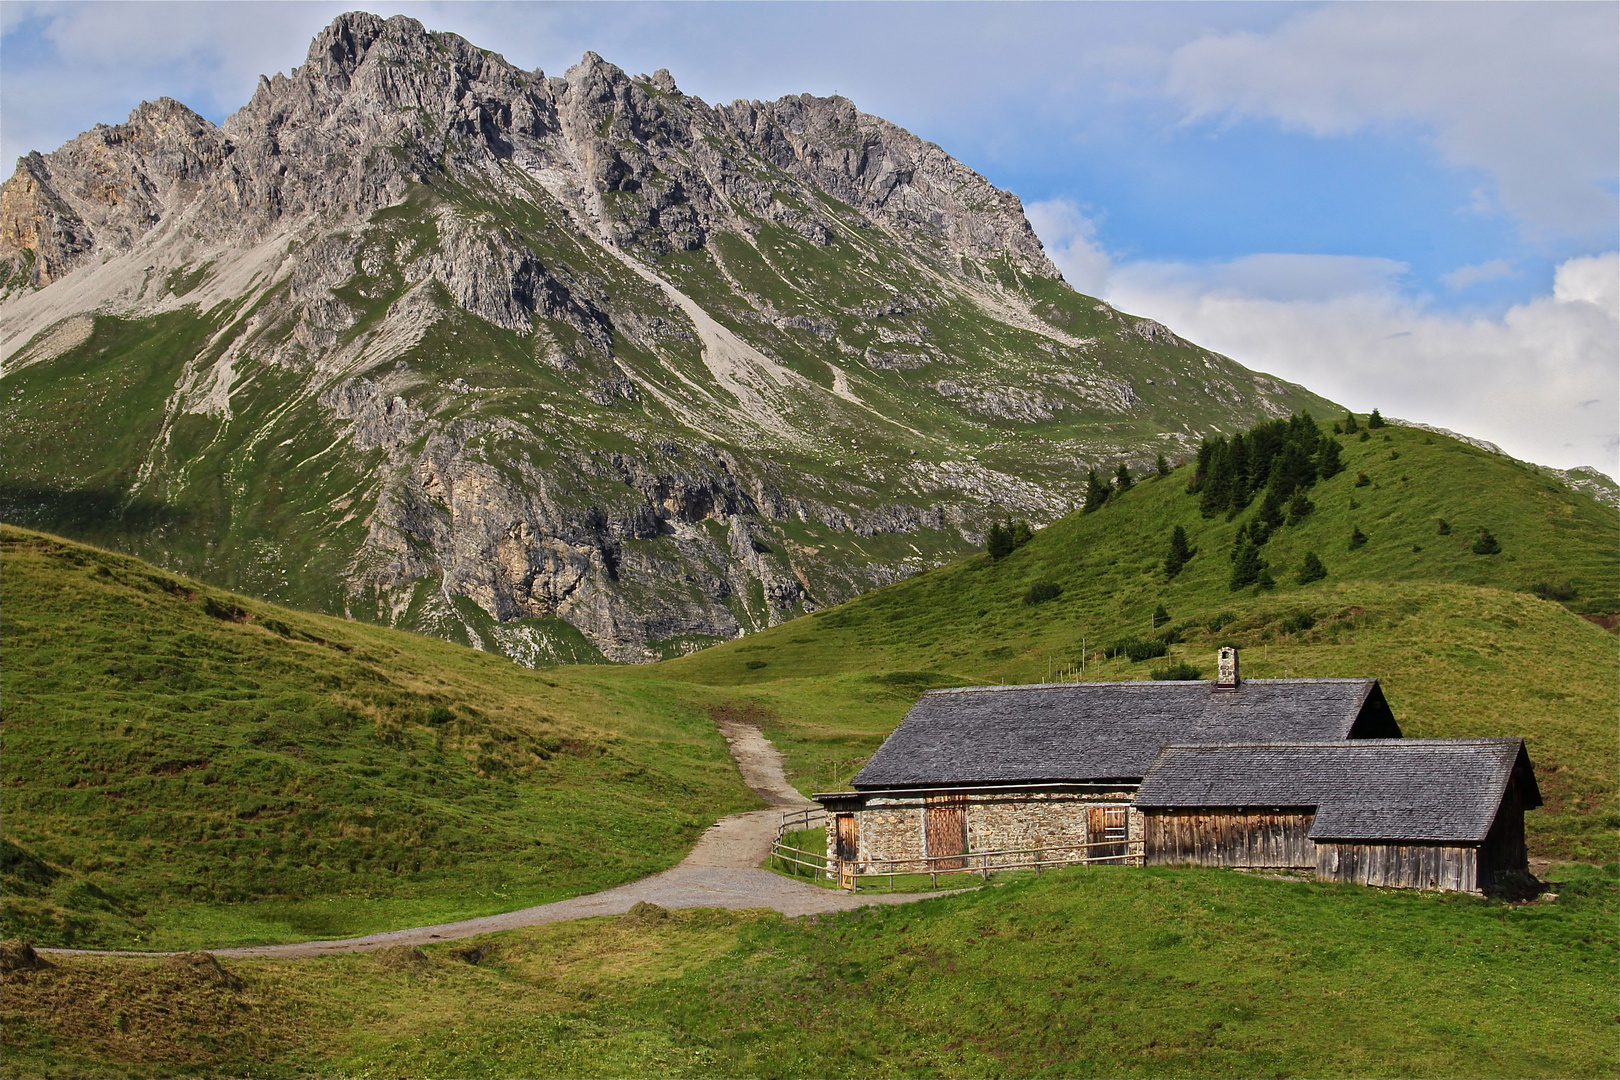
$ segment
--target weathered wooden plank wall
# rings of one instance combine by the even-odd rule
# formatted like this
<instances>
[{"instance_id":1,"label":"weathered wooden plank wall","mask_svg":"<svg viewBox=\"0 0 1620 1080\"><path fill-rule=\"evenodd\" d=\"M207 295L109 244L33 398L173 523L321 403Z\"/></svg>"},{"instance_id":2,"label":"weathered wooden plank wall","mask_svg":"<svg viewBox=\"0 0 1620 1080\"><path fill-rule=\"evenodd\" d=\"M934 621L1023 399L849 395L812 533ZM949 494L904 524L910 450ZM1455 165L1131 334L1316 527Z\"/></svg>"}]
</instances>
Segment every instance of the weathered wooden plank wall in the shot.
<instances>
[{"instance_id":1,"label":"weathered wooden plank wall","mask_svg":"<svg viewBox=\"0 0 1620 1080\"><path fill-rule=\"evenodd\" d=\"M1144 810L1145 862L1156 865L1183 865L1310 868L1317 864L1317 847L1308 835L1315 817L1311 811L1220 811Z\"/></svg>"},{"instance_id":2,"label":"weathered wooden plank wall","mask_svg":"<svg viewBox=\"0 0 1620 1080\"><path fill-rule=\"evenodd\" d=\"M1477 887L1478 849L1432 844L1322 843L1317 846L1316 875L1322 879L1378 886L1461 891L1474 891Z\"/></svg>"},{"instance_id":3,"label":"weathered wooden plank wall","mask_svg":"<svg viewBox=\"0 0 1620 1080\"><path fill-rule=\"evenodd\" d=\"M1507 875L1528 873L1528 862L1524 828L1524 811L1521 804L1507 800L1500 808L1478 857L1477 885L1480 889L1489 889Z\"/></svg>"}]
</instances>

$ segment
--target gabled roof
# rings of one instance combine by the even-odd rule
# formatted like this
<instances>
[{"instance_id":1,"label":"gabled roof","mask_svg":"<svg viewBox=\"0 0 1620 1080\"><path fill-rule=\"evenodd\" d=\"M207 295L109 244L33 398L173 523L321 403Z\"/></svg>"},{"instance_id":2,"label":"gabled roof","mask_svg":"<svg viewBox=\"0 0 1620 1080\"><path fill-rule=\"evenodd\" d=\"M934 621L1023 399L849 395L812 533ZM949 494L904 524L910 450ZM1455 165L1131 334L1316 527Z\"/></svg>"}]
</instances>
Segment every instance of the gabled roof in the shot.
<instances>
[{"instance_id":1,"label":"gabled roof","mask_svg":"<svg viewBox=\"0 0 1620 1080\"><path fill-rule=\"evenodd\" d=\"M1484 840L1512 782L1525 808L1541 805L1541 797L1521 738L1388 739L1282 742L1259 742L1166 746L1146 775L1134 803L1143 810L1260 807L1315 808L1311 839L1326 841L1416 841L1476 843Z\"/></svg>"},{"instance_id":2,"label":"gabled roof","mask_svg":"<svg viewBox=\"0 0 1620 1080\"><path fill-rule=\"evenodd\" d=\"M852 783L857 790L1039 782L1136 781L1143 777L1164 743L1400 737L1400 732L1375 679L1300 679L1296 680L1244 680L1236 690L1218 692L1209 681L1052 684L935 690L924 694Z\"/></svg>"}]
</instances>

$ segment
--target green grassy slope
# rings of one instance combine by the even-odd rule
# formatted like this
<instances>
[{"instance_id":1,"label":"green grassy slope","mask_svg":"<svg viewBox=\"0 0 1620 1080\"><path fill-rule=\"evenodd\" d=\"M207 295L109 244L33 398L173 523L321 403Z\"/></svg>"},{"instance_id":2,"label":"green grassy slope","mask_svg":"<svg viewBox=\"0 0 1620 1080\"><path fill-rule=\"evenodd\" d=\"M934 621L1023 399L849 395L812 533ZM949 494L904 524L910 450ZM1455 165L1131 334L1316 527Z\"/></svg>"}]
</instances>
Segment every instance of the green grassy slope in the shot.
<instances>
[{"instance_id":1,"label":"green grassy slope","mask_svg":"<svg viewBox=\"0 0 1620 1080\"><path fill-rule=\"evenodd\" d=\"M606 886L668 867L716 815L755 807L708 715L690 700L624 686L587 667L537 673L447 642L286 610L216 591L125 557L8 527L3 531L3 696L0 811L4 816L4 928L40 943L130 947L267 942L349 934L505 910Z\"/></svg>"},{"instance_id":2,"label":"green grassy slope","mask_svg":"<svg viewBox=\"0 0 1620 1080\"><path fill-rule=\"evenodd\" d=\"M1041 682L1055 666L1094 679L1144 678L1169 661L1101 660L1099 649L1123 637L1149 638L1153 611L1162 602L1180 639L1167 660L1186 660L1210 676L1217 645L1240 644L1247 676L1379 676L1408 736L1525 735L1549 804L1530 818L1531 845L1539 855L1613 858L1616 826L1616 639L1577 613L1611 613L1617 609L1617 513L1516 463L1448 438L1411 429L1385 428L1367 441L1345 439L1346 471L1309 490L1317 509L1302 522L1280 529L1262 549L1279 583L1273 591L1229 590L1232 539L1260 502L1234 520L1201 518L1184 469L1138 484L1111 505L1056 522L1002 561L971 557L743 640L664 664L640 677L721 686L755 711L786 751L796 783L807 790L845 781L924 689L943 684ZM1197 553L1178 577L1167 581L1161 562L1176 524L1184 526ZM1299 587L1294 574L1307 551L1315 551L1330 571L1327 580ZM1477 528L1486 527L1503 545L1500 555L1472 554ZM1032 606L1023 599L1034 582L1059 584L1059 598ZM1539 583L1573 595L1565 605L1542 599L1529 591ZM1348 548L1355 526L1369 538L1364 547Z\"/></svg>"},{"instance_id":3,"label":"green grassy slope","mask_svg":"<svg viewBox=\"0 0 1620 1080\"><path fill-rule=\"evenodd\" d=\"M1557 903L1518 906L1477 899L1263 878L1223 871L1102 868L1066 871L977 893L820 919L785 920L768 913L678 912L572 922L450 945L308 961L225 961L241 988L196 961L53 957L53 969L7 975L2 1075L695 1076L1601 1076L1615 1073L1614 992L1616 894L1612 868L1560 868Z\"/></svg>"}]
</instances>

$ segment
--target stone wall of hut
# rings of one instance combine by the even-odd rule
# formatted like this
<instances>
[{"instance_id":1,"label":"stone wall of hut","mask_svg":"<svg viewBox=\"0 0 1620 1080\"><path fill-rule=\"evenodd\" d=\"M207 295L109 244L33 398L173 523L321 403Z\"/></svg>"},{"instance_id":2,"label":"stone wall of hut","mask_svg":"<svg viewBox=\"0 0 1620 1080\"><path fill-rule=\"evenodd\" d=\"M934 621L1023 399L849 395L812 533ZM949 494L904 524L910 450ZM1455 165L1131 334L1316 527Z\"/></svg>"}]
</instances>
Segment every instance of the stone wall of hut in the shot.
<instances>
[{"instance_id":1,"label":"stone wall of hut","mask_svg":"<svg viewBox=\"0 0 1620 1080\"><path fill-rule=\"evenodd\" d=\"M966 868L975 870L1027 863L1035 851L1046 861L1078 861L1089 856L1114 855L1114 849L1098 850L1086 845L1106 839L1093 833L1089 820L1093 810L1113 810L1124 818L1128 846L1122 845L1117 852L1120 861L1140 863L1142 817L1130 803L1131 791L1097 793L1049 792L1005 793L975 793L964 796L968 854L997 853L968 859ZM928 847L928 802L924 796L879 796L868 798L854 815L857 823L857 865L862 873L927 873L931 866ZM836 853L836 814L828 814L827 851Z\"/></svg>"}]
</instances>

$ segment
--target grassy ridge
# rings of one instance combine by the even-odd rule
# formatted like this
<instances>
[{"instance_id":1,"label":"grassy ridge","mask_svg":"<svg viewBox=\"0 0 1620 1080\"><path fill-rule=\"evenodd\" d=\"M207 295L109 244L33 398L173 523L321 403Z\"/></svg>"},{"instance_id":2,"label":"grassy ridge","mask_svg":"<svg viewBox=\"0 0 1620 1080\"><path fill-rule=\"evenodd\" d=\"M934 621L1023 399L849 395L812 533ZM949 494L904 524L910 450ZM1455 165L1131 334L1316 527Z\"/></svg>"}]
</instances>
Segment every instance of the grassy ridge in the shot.
<instances>
[{"instance_id":1,"label":"grassy ridge","mask_svg":"<svg viewBox=\"0 0 1620 1080\"><path fill-rule=\"evenodd\" d=\"M659 912L562 924L444 946L311 961L227 961L240 990L199 962L60 957L53 969L7 976L3 1075L181 1075L876 1076L1612 1076L1617 1066L1613 1021L1616 901L1612 867L1565 869L1557 903L1517 907L1478 899L1263 878L1224 871L1092 868L899 908L874 908L835 917L786 920L769 913Z\"/></svg>"},{"instance_id":2,"label":"grassy ridge","mask_svg":"<svg viewBox=\"0 0 1620 1080\"><path fill-rule=\"evenodd\" d=\"M1260 502L1235 518L1201 518L1184 469L1139 483L1101 511L1061 519L1002 561L973 556L817 614L639 674L725 688L737 702L751 703L786 753L795 782L807 790L846 780L922 691L934 685L1041 682L1055 667L1094 679L1139 679L1171 661L1186 660L1209 677L1218 644L1239 644L1250 677L1379 676L1407 735L1526 735L1549 805L1528 819L1536 855L1609 860L1615 852L1617 747L1614 637L1576 613L1605 614L1617 608L1616 511L1510 461L1426 431L1386 427L1367 441L1345 439L1346 471L1309 489L1316 509L1300 523L1281 528L1262 549L1279 583L1275 590L1229 590L1232 540ZM1178 638L1165 660L1102 659L1107 642L1168 632ZM1179 575L1167 580L1161 561L1177 524L1185 528L1196 554ZM1299 587L1293 574L1309 550L1317 553L1330 572L1327 580ZM1504 548L1497 556L1471 553L1479 526L1488 529ZM1059 586L1059 598L1032 606L1023 598L1041 580ZM1571 596L1565 604L1543 600L1529 591L1541 583ZM1153 630L1152 613L1162 603L1172 622ZM1348 540L1358 526L1370 541L1353 551Z\"/></svg>"},{"instance_id":3,"label":"grassy ridge","mask_svg":"<svg viewBox=\"0 0 1620 1080\"><path fill-rule=\"evenodd\" d=\"M692 699L625 687L585 666L540 674L450 643L283 609L206 588L132 559L6 526L3 541L3 777L5 933L45 943L131 947L266 942L349 934L509 909L619 883L672 865L715 815L756 807L705 711Z\"/></svg>"}]
</instances>

